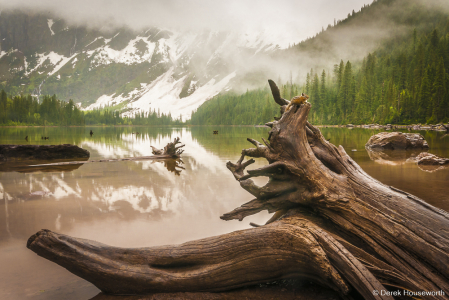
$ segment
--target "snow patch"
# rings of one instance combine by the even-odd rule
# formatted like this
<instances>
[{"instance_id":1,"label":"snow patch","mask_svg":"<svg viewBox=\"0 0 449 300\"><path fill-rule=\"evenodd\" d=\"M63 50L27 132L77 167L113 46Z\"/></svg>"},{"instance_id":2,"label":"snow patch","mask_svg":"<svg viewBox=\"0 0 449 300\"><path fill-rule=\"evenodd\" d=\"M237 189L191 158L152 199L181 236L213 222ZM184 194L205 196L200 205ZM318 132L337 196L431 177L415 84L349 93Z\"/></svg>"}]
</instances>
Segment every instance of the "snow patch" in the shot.
<instances>
[{"instance_id":1,"label":"snow patch","mask_svg":"<svg viewBox=\"0 0 449 300\"><path fill-rule=\"evenodd\" d=\"M54 66L53 70L49 73L48 72L48 76L50 76L54 74L58 71L74 57L78 54L75 54L69 57L66 57L62 55L60 55L52 51L48 54L37 54L38 58L37 59L37 64L34 68L29 71L27 71L28 67L28 64L24 62L25 64L25 75L27 76L38 69L40 67L48 60L48 62ZM43 72L38 71L39 74L42 74Z\"/></svg>"},{"instance_id":2,"label":"snow patch","mask_svg":"<svg viewBox=\"0 0 449 300\"><path fill-rule=\"evenodd\" d=\"M96 109L110 105L113 99L113 96L116 94L114 93L110 95L103 95L98 98L95 103L92 104L85 108L84 110L91 110Z\"/></svg>"},{"instance_id":3,"label":"snow patch","mask_svg":"<svg viewBox=\"0 0 449 300\"><path fill-rule=\"evenodd\" d=\"M105 39L102 37L98 37L96 38L91 42L85 46L85 48L89 46L95 42L100 39Z\"/></svg>"},{"instance_id":4,"label":"snow patch","mask_svg":"<svg viewBox=\"0 0 449 300\"><path fill-rule=\"evenodd\" d=\"M95 50L87 51L88 56L94 55L91 65L92 67L96 67L100 65L105 65L113 63L123 63L129 65L137 63L141 63L145 61L150 61L154 51L156 44L146 40L146 38L137 36L135 39L131 40L125 48L119 51L110 48L107 44ZM147 47L146 51L141 55L138 54L135 45L138 41L142 41L146 43Z\"/></svg>"},{"instance_id":5,"label":"snow patch","mask_svg":"<svg viewBox=\"0 0 449 300\"><path fill-rule=\"evenodd\" d=\"M28 63L25 55L24 58L24 70L26 74L28 67ZM0 57L1 59L1 54Z\"/></svg>"},{"instance_id":6,"label":"snow patch","mask_svg":"<svg viewBox=\"0 0 449 300\"><path fill-rule=\"evenodd\" d=\"M65 58L67 57L62 56L61 60L55 65L55 67L52 72L49 73L49 77L57 72L66 64L74 57L78 54L73 54L72 56Z\"/></svg>"},{"instance_id":7,"label":"snow patch","mask_svg":"<svg viewBox=\"0 0 449 300\"><path fill-rule=\"evenodd\" d=\"M53 26L54 22L52 19L47 19L47 23L52 36L55 34L52 29L52 24Z\"/></svg>"},{"instance_id":8,"label":"snow patch","mask_svg":"<svg viewBox=\"0 0 449 300\"><path fill-rule=\"evenodd\" d=\"M227 87L230 80L237 75L234 71L218 82L214 79L212 79L204 85L196 89L194 93L184 98L178 98L187 76L185 76L177 80L173 79L174 68L170 68L167 72L160 76L134 97L135 101L130 103L128 107L132 109L122 115L127 116L132 116L136 113L145 112L152 110L159 110L165 114L171 113L172 117L178 118L182 115L183 120L190 118L192 111Z\"/></svg>"}]
</instances>

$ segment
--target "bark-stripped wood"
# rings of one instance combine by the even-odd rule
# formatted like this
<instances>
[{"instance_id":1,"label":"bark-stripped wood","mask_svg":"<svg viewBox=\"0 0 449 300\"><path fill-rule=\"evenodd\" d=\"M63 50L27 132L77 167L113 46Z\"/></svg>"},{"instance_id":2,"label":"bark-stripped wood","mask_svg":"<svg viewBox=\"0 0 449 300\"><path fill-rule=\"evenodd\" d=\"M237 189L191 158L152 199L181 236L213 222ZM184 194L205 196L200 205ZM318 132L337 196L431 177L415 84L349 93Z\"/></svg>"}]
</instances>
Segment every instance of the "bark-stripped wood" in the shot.
<instances>
[{"instance_id":1,"label":"bark-stripped wood","mask_svg":"<svg viewBox=\"0 0 449 300\"><path fill-rule=\"evenodd\" d=\"M185 291L221 291L282 278L303 277L320 283L339 292L345 300L358 293L365 299L394 299L381 291L391 290L428 291L449 293L449 215L414 196L393 187L386 186L368 175L347 155L343 147L336 147L324 139L319 130L306 121L311 105L307 103L285 112L285 108L289 101L282 98L275 82L269 81L275 101L281 106L281 119L269 123L271 129L268 140L263 140L264 144L252 139L247 139L256 148L244 149L237 163L228 162L227 166L243 188L253 195L255 199L222 216L224 220L241 219L264 210L276 213L265 225L175 246L129 249L111 247L94 242L70 237L45 230L38 232L29 239L27 246L36 253L59 264L75 274L91 282L104 292L115 294ZM261 168L245 172L245 168L254 163L253 159L244 162L245 157L264 157L269 164ZM259 176L269 176L268 184L258 187L251 178ZM441 293L433 295L433 299L448 299Z\"/></svg>"},{"instance_id":2,"label":"bark-stripped wood","mask_svg":"<svg viewBox=\"0 0 449 300\"><path fill-rule=\"evenodd\" d=\"M167 157L175 158L179 158L181 154L182 154L184 150L179 148L181 148L185 146L184 144L179 145L176 145L180 143L180 138L179 137L175 138L173 142L169 143L162 149L158 149L152 146L150 147L153 149L152 152L155 155L163 155Z\"/></svg>"}]
</instances>

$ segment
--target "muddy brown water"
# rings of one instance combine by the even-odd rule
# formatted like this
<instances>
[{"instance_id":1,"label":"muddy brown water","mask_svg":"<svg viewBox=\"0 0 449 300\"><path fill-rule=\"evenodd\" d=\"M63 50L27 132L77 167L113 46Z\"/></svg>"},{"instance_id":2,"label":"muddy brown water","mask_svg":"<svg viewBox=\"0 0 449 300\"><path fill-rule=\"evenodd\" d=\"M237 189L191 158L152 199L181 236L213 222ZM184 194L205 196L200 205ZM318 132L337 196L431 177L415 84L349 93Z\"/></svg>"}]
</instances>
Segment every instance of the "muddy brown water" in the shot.
<instances>
[{"instance_id":1,"label":"muddy brown water","mask_svg":"<svg viewBox=\"0 0 449 300\"><path fill-rule=\"evenodd\" d=\"M92 160L152 155L150 145L161 148L178 136L185 145L182 161L122 161L63 166L51 169L15 168L0 168L0 299L89 299L100 293L97 288L61 267L38 256L26 248L26 240L33 234L43 228L120 247L144 247L179 243L242 229L249 228L249 222L262 223L269 219L269 214L265 212L247 218L241 222L220 220L219 216L252 199L251 195L242 189L225 166L226 161L237 161L243 148L250 148L247 137L258 139L269 136L267 127L214 127L168 128L148 127L93 128L94 135L90 137L88 128L0 128L0 144L75 144L90 151ZM320 128L323 134L331 143L343 146L348 154L370 175L384 183L411 193L440 208L449 211L449 168L430 172L421 169L409 159L416 153L396 153L379 156L370 154L363 148L370 136L381 131L368 129ZM429 152L449 158L449 137L443 133L421 131L430 146ZM267 163L258 158L252 168L257 168ZM49 136L50 140L41 140L41 136ZM266 179L257 179L259 184L263 184ZM218 130L220 134L213 134L213 130Z\"/></svg>"}]
</instances>

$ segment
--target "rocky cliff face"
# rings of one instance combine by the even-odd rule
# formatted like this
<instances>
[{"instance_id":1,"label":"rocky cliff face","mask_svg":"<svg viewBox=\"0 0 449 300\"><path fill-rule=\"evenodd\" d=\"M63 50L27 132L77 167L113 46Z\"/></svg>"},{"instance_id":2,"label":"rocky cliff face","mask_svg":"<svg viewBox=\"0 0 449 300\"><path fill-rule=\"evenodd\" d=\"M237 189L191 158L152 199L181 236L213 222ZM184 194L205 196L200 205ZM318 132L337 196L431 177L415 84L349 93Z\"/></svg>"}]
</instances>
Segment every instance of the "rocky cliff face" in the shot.
<instances>
[{"instance_id":1,"label":"rocky cliff face","mask_svg":"<svg viewBox=\"0 0 449 300\"><path fill-rule=\"evenodd\" d=\"M3 11L0 15L0 87L12 94L29 93L38 96L45 94L55 94L63 100L72 99L81 106L88 109L110 106L119 109L126 115L154 110L188 118L194 109L221 91L227 90L239 83L244 76L254 81L267 79L251 69L253 76L246 76L248 72L244 66L279 49L265 33L247 35L228 32L176 32L159 28L149 28L138 32L123 28L108 31L69 26L66 22L53 16L19 11Z\"/></svg>"}]
</instances>

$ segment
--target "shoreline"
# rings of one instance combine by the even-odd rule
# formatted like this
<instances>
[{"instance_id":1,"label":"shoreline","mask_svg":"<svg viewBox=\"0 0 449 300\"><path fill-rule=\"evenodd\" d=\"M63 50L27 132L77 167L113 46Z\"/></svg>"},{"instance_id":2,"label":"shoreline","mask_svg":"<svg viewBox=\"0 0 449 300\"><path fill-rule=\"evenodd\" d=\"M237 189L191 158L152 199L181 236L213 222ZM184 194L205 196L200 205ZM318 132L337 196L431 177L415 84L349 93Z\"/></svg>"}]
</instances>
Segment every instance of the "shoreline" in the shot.
<instances>
[{"instance_id":1,"label":"shoreline","mask_svg":"<svg viewBox=\"0 0 449 300\"><path fill-rule=\"evenodd\" d=\"M10 125L12 126L4 125L5 126L0 125L0 128L58 128L62 127L79 128L89 128L112 127L167 127L171 128L176 127L240 127L248 127L271 128L266 125L197 125L185 124L183 125L73 125L67 126L53 125L49 126L39 125ZM424 125L417 124L401 125L388 124L386 125L372 124L356 125L348 124L346 125L314 125L315 127L322 128L346 128L350 129L354 128L373 129L384 129L388 130L397 129L425 130L442 131L449 131L449 124L444 124L432 125L434 124Z\"/></svg>"}]
</instances>

